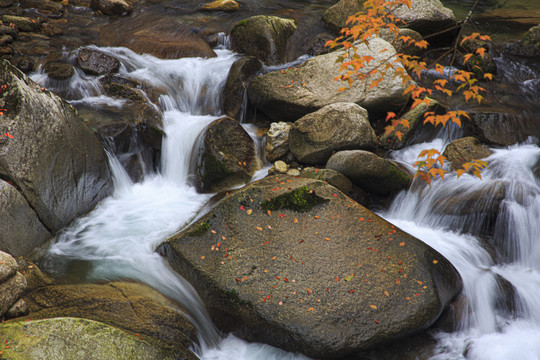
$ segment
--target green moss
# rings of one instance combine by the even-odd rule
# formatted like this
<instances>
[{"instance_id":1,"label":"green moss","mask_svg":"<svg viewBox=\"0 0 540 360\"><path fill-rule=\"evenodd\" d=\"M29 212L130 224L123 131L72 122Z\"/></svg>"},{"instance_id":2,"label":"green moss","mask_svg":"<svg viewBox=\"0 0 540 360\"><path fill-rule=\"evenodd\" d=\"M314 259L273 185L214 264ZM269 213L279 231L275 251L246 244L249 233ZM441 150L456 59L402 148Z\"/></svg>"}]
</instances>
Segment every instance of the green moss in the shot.
<instances>
[{"instance_id":1,"label":"green moss","mask_svg":"<svg viewBox=\"0 0 540 360\"><path fill-rule=\"evenodd\" d=\"M328 201L318 196L314 192L309 190L307 186L304 186L293 191L286 193L265 201L260 206L265 210L269 210L273 211L281 209L287 209L299 212L306 212L311 210L315 206Z\"/></svg>"},{"instance_id":2,"label":"green moss","mask_svg":"<svg viewBox=\"0 0 540 360\"><path fill-rule=\"evenodd\" d=\"M395 181L402 185L404 186L402 187L407 187L410 181L410 178L404 172L399 170L396 166L392 165L391 165L388 172L388 179L391 181Z\"/></svg>"},{"instance_id":3,"label":"green moss","mask_svg":"<svg viewBox=\"0 0 540 360\"><path fill-rule=\"evenodd\" d=\"M245 20L241 20L238 24L241 26L245 26L247 25L247 21L244 19Z\"/></svg>"},{"instance_id":4,"label":"green moss","mask_svg":"<svg viewBox=\"0 0 540 360\"><path fill-rule=\"evenodd\" d=\"M201 236L207 232L210 228L208 223L202 222L197 228L189 232L188 231L188 236Z\"/></svg>"}]
</instances>

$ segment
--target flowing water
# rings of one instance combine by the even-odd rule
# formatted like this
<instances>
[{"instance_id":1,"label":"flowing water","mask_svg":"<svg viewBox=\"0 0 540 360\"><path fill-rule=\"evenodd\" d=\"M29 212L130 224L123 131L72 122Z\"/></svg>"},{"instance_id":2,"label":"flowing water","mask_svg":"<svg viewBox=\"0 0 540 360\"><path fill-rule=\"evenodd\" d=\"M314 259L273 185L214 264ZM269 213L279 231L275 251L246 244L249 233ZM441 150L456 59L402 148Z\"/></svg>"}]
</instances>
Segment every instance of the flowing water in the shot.
<instances>
[{"instance_id":1,"label":"flowing water","mask_svg":"<svg viewBox=\"0 0 540 360\"><path fill-rule=\"evenodd\" d=\"M189 283L172 271L167 264L154 250L163 240L191 222L212 196L198 193L190 182L190 161L197 137L207 125L219 117L220 92L228 71L237 56L227 50L217 50L218 57L213 59L161 60L147 55L141 56L123 48L99 48L121 60L120 76L142 82L163 90L158 102L164 121L165 133L160 171L156 172L147 171L142 182L133 183L116 158L110 157L115 186L114 194L100 203L93 212L77 221L59 234L47 251L43 266L58 276L66 276L75 273L86 281L129 279L146 283L183 305L198 330L200 346L194 346L194 351L203 359L302 359L302 355L287 353L266 345L248 343L232 336L220 334L209 318L200 299ZM496 149L488 160L490 168L483 174L483 181L465 174L458 180L450 176L443 182L434 182L430 188L418 183L411 190L399 194L388 210L380 215L435 248L452 262L463 278L464 290L456 311L459 321L454 330L432 332L438 343L432 353L432 359L540 359L540 264L540 183L537 176L540 148L532 141L505 149ZM104 95L96 78L78 72L68 85L51 82L43 73L34 75L35 80L54 89L78 106L122 108L125 104ZM395 159L411 164L421 149L434 147L442 150L446 141L440 138L430 143L412 146L393 154Z\"/></svg>"}]
</instances>

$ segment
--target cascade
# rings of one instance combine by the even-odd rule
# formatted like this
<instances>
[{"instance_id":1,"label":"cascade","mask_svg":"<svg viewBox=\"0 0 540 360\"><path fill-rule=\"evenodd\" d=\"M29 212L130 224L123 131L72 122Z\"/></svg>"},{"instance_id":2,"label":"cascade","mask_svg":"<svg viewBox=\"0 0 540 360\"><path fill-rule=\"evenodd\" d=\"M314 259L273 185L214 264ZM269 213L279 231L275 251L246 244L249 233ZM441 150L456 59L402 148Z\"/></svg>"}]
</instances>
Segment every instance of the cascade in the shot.
<instances>
[{"instance_id":1,"label":"cascade","mask_svg":"<svg viewBox=\"0 0 540 360\"><path fill-rule=\"evenodd\" d=\"M50 247L43 264L45 269L60 276L78 271L77 264L85 263L83 276L87 281L129 279L146 283L183 305L199 332L200 347L194 347L195 352L203 359L306 359L301 355L288 353L265 345L248 343L230 335L222 337L209 318L200 299L189 283L171 270L167 264L154 250L163 240L192 221L211 195L198 193L189 183L190 158L196 139L206 126L219 117L220 92L229 69L237 56L227 50L216 50L218 58L162 60L149 56L140 56L124 48L98 48L121 61L120 76L143 82L165 90L158 100L163 116L165 131L160 172L148 172L142 182L133 183L117 159L111 154L110 159L116 191L86 217L81 218L60 233ZM495 149L482 180L466 175L458 180L450 176L444 182L436 181L430 187L416 186L398 195L389 209L380 215L430 245L450 260L462 275L464 286L459 324L453 332L438 331L432 334L438 342L432 359L540 359L540 346L536 340L540 335L540 247L537 237L540 232L540 182L533 172L540 157L540 149L532 141L505 149ZM34 75L34 80L61 93L74 104L84 104L95 107L107 106L121 109L125 102L104 96L97 79L77 71L68 88L59 88L42 73ZM421 148L438 148L441 152L446 142L439 138L430 143L415 145L393 154L396 160L412 164ZM514 306L500 306L506 297L513 297ZM265 176L264 169L255 176Z\"/></svg>"}]
</instances>

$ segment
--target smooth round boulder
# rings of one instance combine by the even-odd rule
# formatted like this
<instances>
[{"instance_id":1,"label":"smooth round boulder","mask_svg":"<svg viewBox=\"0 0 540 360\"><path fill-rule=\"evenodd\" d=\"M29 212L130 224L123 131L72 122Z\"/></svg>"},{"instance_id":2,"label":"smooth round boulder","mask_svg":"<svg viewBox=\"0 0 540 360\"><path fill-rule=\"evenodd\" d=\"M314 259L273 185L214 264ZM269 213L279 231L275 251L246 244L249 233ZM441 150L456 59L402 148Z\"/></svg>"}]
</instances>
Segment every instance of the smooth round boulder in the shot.
<instances>
[{"instance_id":1,"label":"smooth round boulder","mask_svg":"<svg viewBox=\"0 0 540 360\"><path fill-rule=\"evenodd\" d=\"M337 60L344 55L345 51L336 51L331 53L314 57L294 68L271 72L253 79L248 88L248 98L255 107L269 117L274 122L284 121L293 122L303 116L316 111L327 105L340 102L348 102L355 103L366 109L373 116L397 109L408 101L409 95L403 95L405 90L402 81L399 77L394 77L395 71L390 68L382 81L376 86L370 89L365 85L379 78L377 74L362 81L357 81L344 91L339 90L348 84L333 80L339 73L340 64ZM374 58L369 65L359 71L366 75L376 68L384 67L389 59L396 54L395 49L387 42L380 38L372 38L369 47L365 45L358 45L358 53ZM401 67L400 63L392 66Z\"/></svg>"},{"instance_id":2,"label":"smooth round boulder","mask_svg":"<svg viewBox=\"0 0 540 360\"><path fill-rule=\"evenodd\" d=\"M268 65L274 65L287 62L287 42L297 28L295 21L291 19L285 19L274 16L257 15L240 21L232 28L230 33L232 50L241 53L257 57L263 62Z\"/></svg>"},{"instance_id":3,"label":"smooth round boulder","mask_svg":"<svg viewBox=\"0 0 540 360\"><path fill-rule=\"evenodd\" d=\"M199 141L200 146L197 152L198 161L195 171L197 188L203 192L215 192L248 182L251 178L256 168L256 160L254 143L251 137L237 121L229 117L224 117L213 122L209 125Z\"/></svg>"},{"instance_id":4,"label":"smooth round boulder","mask_svg":"<svg viewBox=\"0 0 540 360\"><path fill-rule=\"evenodd\" d=\"M102 52L94 49L86 48L79 50L77 57L77 64L86 74L99 76L103 75L107 75L118 72L120 67L120 63L117 59Z\"/></svg>"},{"instance_id":5,"label":"smooth round boulder","mask_svg":"<svg viewBox=\"0 0 540 360\"><path fill-rule=\"evenodd\" d=\"M340 151L331 156L326 165L326 168L337 171L345 175L361 188L368 192L384 196L406 189L410 186L412 180L409 174L400 169L397 165L370 152L362 150L351 150L347 151Z\"/></svg>"},{"instance_id":6,"label":"smooth round boulder","mask_svg":"<svg viewBox=\"0 0 540 360\"><path fill-rule=\"evenodd\" d=\"M410 9L405 5L401 5L393 10L393 14L406 22L403 26L419 32L424 36L449 28L456 25L456 19L451 9L447 8L438 0L412 0ZM353 25L347 23L347 19L357 13L365 10L363 6L364 1L358 0L341 0L328 9L323 16L323 20L327 26L337 31L344 27L349 27Z\"/></svg>"},{"instance_id":7,"label":"smooth round boulder","mask_svg":"<svg viewBox=\"0 0 540 360\"><path fill-rule=\"evenodd\" d=\"M289 148L299 162L310 164L325 164L329 157L336 151L355 149L374 149L378 143L375 133L368 120L368 112L363 108L353 103L335 103L326 106L316 112L306 115L295 122L290 130L289 139Z\"/></svg>"},{"instance_id":8,"label":"smooth round boulder","mask_svg":"<svg viewBox=\"0 0 540 360\"><path fill-rule=\"evenodd\" d=\"M318 180L284 175L273 175L226 194L210 212L160 246L157 251L165 256L173 268L194 285L218 327L250 341L262 342L318 359L337 359L371 349L424 330L434 323L443 310L460 291L462 285L459 274L448 261L421 241L402 231L344 195L336 188Z\"/></svg>"}]
</instances>

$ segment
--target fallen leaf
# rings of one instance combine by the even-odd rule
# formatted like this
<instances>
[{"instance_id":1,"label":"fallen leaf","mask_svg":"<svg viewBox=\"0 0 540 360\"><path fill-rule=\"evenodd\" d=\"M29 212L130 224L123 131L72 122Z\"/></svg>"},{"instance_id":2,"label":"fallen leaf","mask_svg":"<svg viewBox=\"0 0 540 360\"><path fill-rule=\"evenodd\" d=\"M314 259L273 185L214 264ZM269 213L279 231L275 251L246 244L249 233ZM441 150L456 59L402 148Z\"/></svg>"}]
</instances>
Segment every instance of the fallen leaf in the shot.
<instances>
[{"instance_id":1,"label":"fallen leaf","mask_svg":"<svg viewBox=\"0 0 540 360\"><path fill-rule=\"evenodd\" d=\"M216 234L216 231L215 230L211 230L212 235L213 234Z\"/></svg>"},{"instance_id":2,"label":"fallen leaf","mask_svg":"<svg viewBox=\"0 0 540 360\"><path fill-rule=\"evenodd\" d=\"M201 256L200 259L203 260L205 259L205 256Z\"/></svg>"},{"instance_id":3,"label":"fallen leaf","mask_svg":"<svg viewBox=\"0 0 540 360\"><path fill-rule=\"evenodd\" d=\"M346 281L351 281L354 276L354 273L351 274L343 279Z\"/></svg>"},{"instance_id":4,"label":"fallen leaf","mask_svg":"<svg viewBox=\"0 0 540 360\"><path fill-rule=\"evenodd\" d=\"M347 292L351 293L351 294L355 292L355 290L353 289L351 289Z\"/></svg>"},{"instance_id":5,"label":"fallen leaf","mask_svg":"<svg viewBox=\"0 0 540 360\"><path fill-rule=\"evenodd\" d=\"M263 230L262 227L256 227L257 230L262 231Z\"/></svg>"},{"instance_id":6,"label":"fallen leaf","mask_svg":"<svg viewBox=\"0 0 540 360\"><path fill-rule=\"evenodd\" d=\"M336 282L337 282L341 279L338 277L337 277L333 280Z\"/></svg>"},{"instance_id":7,"label":"fallen leaf","mask_svg":"<svg viewBox=\"0 0 540 360\"><path fill-rule=\"evenodd\" d=\"M254 210L250 209L245 212L249 215L253 212L253 211Z\"/></svg>"},{"instance_id":8,"label":"fallen leaf","mask_svg":"<svg viewBox=\"0 0 540 360\"><path fill-rule=\"evenodd\" d=\"M272 211L268 210L267 211L268 216L271 216L271 212Z\"/></svg>"},{"instance_id":9,"label":"fallen leaf","mask_svg":"<svg viewBox=\"0 0 540 360\"><path fill-rule=\"evenodd\" d=\"M398 279L394 282L399 285L400 283L400 279Z\"/></svg>"},{"instance_id":10,"label":"fallen leaf","mask_svg":"<svg viewBox=\"0 0 540 360\"><path fill-rule=\"evenodd\" d=\"M294 220L294 223L298 223L298 219L296 217Z\"/></svg>"},{"instance_id":11,"label":"fallen leaf","mask_svg":"<svg viewBox=\"0 0 540 360\"><path fill-rule=\"evenodd\" d=\"M375 305L369 305L372 309L376 310L377 308L377 306Z\"/></svg>"},{"instance_id":12,"label":"fallen leaf","mask_svg":"<svg viewBox=\"0 0 540 360\"><path fill-rule=\"evenodd\" d=\"M308 310L308 311L312 311L315 309L313 307L309 307Z\"/></svg>"},{"instance_id":13,"label":"fallen leaf","mask_svg":"<svg viewBox=\"0 0 540 360\"><path fill-rule=\"evenodd\" d=\"M401 247L403 247L405 244L405 242L400 242L399 245Z\"/></svg>"},{"instance_id":14,"label":"fallen leaf","mask_svg":"<svg viewBox=\"0 0 540 360\"><path fill-rule=\"evenodd\" d=\"M439 262L437 260L433 260L433 264L437 264Z\"/></svg>"},{"instance_id":15,"label":"fallen leaf","mask_svg":"<svg viewBox=\"0 0 540 360\"><path fill-rule=\"evenodd\" d=\"M388 298L390 296L388 291L384 291L384 293Z\"/></svg>"}]
</instances>

